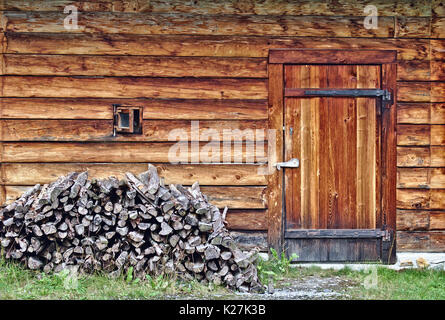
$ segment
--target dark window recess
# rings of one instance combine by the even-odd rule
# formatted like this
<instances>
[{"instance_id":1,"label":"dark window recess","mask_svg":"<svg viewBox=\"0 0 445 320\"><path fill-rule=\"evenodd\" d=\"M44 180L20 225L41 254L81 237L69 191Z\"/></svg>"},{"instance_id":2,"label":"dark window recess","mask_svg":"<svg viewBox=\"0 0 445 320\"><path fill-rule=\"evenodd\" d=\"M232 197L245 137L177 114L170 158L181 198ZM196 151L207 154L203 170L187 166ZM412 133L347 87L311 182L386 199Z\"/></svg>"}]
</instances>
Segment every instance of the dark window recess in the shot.
<instances>
[{"instance_id":1,"label":"dark window recess","mask_svg":"<svg viewBox=\"0 0 445 320\"><path fill-rule=\"evenodd\" d=\"M142 107L133 107L117 105L113 105L114 115L114 135L117 133L138 134L142 134Z\"/></svg>"}]
</instances>

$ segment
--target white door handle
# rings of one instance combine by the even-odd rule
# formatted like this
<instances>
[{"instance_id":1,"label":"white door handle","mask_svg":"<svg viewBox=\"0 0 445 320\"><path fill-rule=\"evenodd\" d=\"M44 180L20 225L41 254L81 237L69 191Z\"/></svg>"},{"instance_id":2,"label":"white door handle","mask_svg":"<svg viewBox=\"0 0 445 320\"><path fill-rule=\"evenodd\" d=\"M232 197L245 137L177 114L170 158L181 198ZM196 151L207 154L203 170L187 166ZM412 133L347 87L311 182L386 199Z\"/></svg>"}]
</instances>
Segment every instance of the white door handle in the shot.
<instances>
[{"instance_id":1,"label":"white door handle","mask_svg":"<svg viewBox=\"0 0 445 320\"><path fill-rule=\"evenodd\" d=\"M286 162L280 162L275 164L275 165L279 171L282 168L298 168L299 166L299 159L295 158L292 159Z\"/></svg>"}]
</instances>

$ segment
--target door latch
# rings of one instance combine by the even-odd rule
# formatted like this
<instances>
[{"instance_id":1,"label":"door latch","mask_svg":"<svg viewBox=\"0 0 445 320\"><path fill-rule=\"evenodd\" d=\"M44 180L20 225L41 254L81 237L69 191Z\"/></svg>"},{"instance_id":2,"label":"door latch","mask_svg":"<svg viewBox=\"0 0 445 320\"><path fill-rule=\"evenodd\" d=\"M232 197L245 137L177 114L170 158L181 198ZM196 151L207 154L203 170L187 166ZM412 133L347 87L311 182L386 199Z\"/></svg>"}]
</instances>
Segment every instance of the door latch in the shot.
<instances>
[{"instance_id":1,"label":"door latch","mask_svg":"<svg viewBox=\"0 0 445 320\"><path fill-rule=\"evenodd\" d=\"M299 166L299 159L295 158L292 159L286 162L280 162L275 164L275 165L279 171L282 168L298 168Z\"/></svg>"}]
</instances>

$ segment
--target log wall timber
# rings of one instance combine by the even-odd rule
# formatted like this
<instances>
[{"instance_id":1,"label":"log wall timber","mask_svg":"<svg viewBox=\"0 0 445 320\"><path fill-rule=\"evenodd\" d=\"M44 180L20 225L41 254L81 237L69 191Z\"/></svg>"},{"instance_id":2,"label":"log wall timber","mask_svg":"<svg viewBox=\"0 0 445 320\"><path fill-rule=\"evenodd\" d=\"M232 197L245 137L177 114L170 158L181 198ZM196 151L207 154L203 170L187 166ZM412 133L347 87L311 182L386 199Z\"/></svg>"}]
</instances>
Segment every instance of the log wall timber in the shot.
<instances>
[{"instance_id":1,"label":"log wall timber","mask_svg":"<svg viewBox=\"0 0 445 320\"><path fill-rule=\"evenodd\" d=\"M268 221L266 187L270 179L258 172L268 153L255 152L254 164L169 164L167 153L173 143L167 138L171 129L180 128L191 136L191 120L199 120L200 145L206 145L205 129L214 128L220 133L222 129L267 129L269 91L267 58L271 48L362 49L397 50L398 67L397 142L397 166L398 250L445 251L445 5L443 0L381 0L375 2L379 16L379 29L363 28L364 8L369 1L327 1L323 0L281 1L234 0L185 2L178 0L74 1L68 0L2 0L0 4L0 97L1 200L12 199L30 185L48 182L73 170L89 170L91 176L105 177L111 175L121 176L126 171L145 171L147 162L154 162L167 183L182 183L188 185L198 179L218 206L229 205L228 226L238 231L238 238L251 244L265 244L266 230L272 225L272 232L277 232L278 225ZM112 107L114 103L143 107L143 136L112 136ZM79 30L65 30L63 8L67 5L76 5L80 13ZM252 157L252 150L231 151L245 160ZM236 136L239 141L252 140L249 136ZM189 148L188 157L197 155ZM253 141L267 140L254 136ZM280 119L268 119L275 124Z\"/></svg>"}]
</instances>

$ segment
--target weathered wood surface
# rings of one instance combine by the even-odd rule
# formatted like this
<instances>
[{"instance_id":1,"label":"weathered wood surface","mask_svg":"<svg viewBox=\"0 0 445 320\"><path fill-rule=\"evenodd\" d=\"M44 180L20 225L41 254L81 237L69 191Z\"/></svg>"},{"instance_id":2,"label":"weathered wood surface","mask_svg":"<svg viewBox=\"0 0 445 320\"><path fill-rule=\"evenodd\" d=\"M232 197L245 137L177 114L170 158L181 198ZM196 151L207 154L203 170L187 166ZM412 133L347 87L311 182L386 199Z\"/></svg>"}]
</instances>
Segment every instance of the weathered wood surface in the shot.
<instances>
[{"instance_id":1,"label":"weathered wood surface","mask_svg":"<svg viewBox=\"0 0 445 320\"><path fill-rule=\"evenodd\" d=\"M66 76L121 76L174 77L226 77L263 78L267 77L267 61L263 58L243 58L203 57L162 57L140 56L103 56L81 55L27 55L5 54L3 58L3 75L43 75Z\"/></svg>"},{"instance_id":2,"label":"weathered wood surface","mask_svg":"<svg viewBox=\"0 0 445 320\"><path fill-rule=\"evenodd\" d=\"M427 190L423 189L397 189L397 208L404 209L443 209L445 204L445 192L441 189L431 189Z\"/></svg>"},{"instance_id":3,"label":"weathered wood surface","mask_svg":"<svg viewBox=\"0 0 445 320\"><path fill-rule=\"evenodd\" d=\"M413 232L397 231L397 246L400 251L409 251L440 252L445 250L445 232L441 231L431 232L432 231L424 232Z\"/></svg>"},{"instance_id":4,"label":"weathered wood surface","mask_svg":"<svg viewBox=\"0 0 445 320\"><path fill-rule=\"evenodd\" d=\"M238 119L261 120L267 119L267 100L261 100L201 99L146 99L142 98L114 99L62 98L0 98L0 114L3 119L13 118L30 119L97 119L110 120L113 116L112 104L120 104L126 106L138 106L143 107L143 119L174 119L211 120Z\"/></svg>"},{"instance_id":5,"label":"weathered wood surface","mask_svg":"<svg viewBox=\"0 0 445 320\"><path fill-rule=\"evenodd\" d=\"M326 16L293 16L285 15L281 16L265 15L258 16L222 15L196 15L183 13L171 14L132 13L130 17L127 13L109 12L84 12L78 22L78 28L67 30L64 26L64 20L67 15L62 12L20 12L20 13L4 11L2 15L2 25L5 32L79 33L85 33L156 34L186 34L209 35L247 35L296 36L324 36L328 34L335 37L394 37L394 17L379 16L379 27L375 29L367 29L363 27L363 17L343 16L336 17Z\"/></svg>"},{"instance_id":6,"label":"weathered wood surface","mask_svg":"<svg viewBox=\"0 0 445 320\"><path fill-rule=\"evenodd\" d=\"M264 195L265 187L227 187L223 186L219 187L209 186L201 186L201 191L208 196L208 201L222 209L230 204L231 209L266 209ZM4 192L3 197L4 201L10 202L18 197L23 193L33 187L31 186L4 186L2 192Z\"/></svg>"},{"instance_id":7,"label":"weathered wood surface","mask_svg":"<svg viewBox=\"0 0 445 320\"><path fill-rule=\"evenodd\" d=\"M440 188L445 189L445 168L397 168L397 188Z\"/></svg>"},{"instance_id":8,"label":"weathered wood surface","mask_svg":"<svg viewBox=\"0 0 445 320\"><path fill-rule=\"evenodd\" d=\"M9 185L34 185L38 183L43 184L48 183L58 178L71 172L79 172L88 171L90 176L96 177L100 179L110 176L114 176L120 179L124 177L125 173L131 170L135 172L142 172L147 169L147 164L143 163L2 163L1 169L2 184ZM244 185L249 186L262 185L266 185L266 177L260 171L260 166L256 165L246 165L228 164L216 165L162 164L156 164L160 176L165 179L166 184L174 184L181 183L186 185L190 185L199 180L202 185Z\"/></svg>"},{"instance_id":9,"label":"weathered wood surface","mask_svg":"<svg viewBox=\"0 0 445 320\"><path fill-rule=\"evenodd\" d=\"M227 220L228 224L227 227L232 230L240 230L263 231L267 231L268 224L265 210L229 210L227 214Z\"/></svg>"},{"instance_id":10,"label":"weathered wood surface","mask_svg":"<svg viewBox=\"0 0 445 320\"><path fill-rule=\"evenodd\" d=\"M358 0L353 3L347 1L333 2L318 0L300 0L297 5L291 1L282 1L274 0L261 2L253 0L248 0L240 2L235 0L214 1L204 0L194 3L185 3L180 0L133 0L121 1L103 0L99 2L95 1L84 1L62 0L53 1L35 0L31 2L24 0L4 0L0 5L0 10L11 11L61 11L66 5L75 5L79 11L90 12L110 11L115 12L136 12L169 13L217 14L258 15L359 15L363 15L363 9L369 2L364 0ZM376 1L380 14L386 16L429 16L433 15L445 16L440 0L430 1L400 0L396 1Z\"/></svg>"},{"instance_id":11,"label":"weathered wood surface","mask_svg":"<svg viewBox=\"0 0 445 320\"><path fill-rule=\"evenodd\" d=\"M317 37L306 38L302 37L283 38L277 37L218 36L160 35L80 34L28 33L13 33L5 33L3 41L3 49L4 53L39 54L66 54L89 55L141 55L174 56L242 57L267 57L271 48L305 48L328 49L366 49L397 50L398 60L421 60L430 59L430 50L434 55L434 60L443 58L442 49L445 45L445 41L437 40L430 47L430 40L422 39L377 39Z\"/></svg>"},{"instance_id":12,"label":"weathered wood surface","mask_svg":"<svg viewBox=\"0 0 445 320\"><path fill-rule=\"evenodd\" d=\"M416 146L429 145L445 145L445 125L398 125L397 130L397 144L401 146L418 145Z\"/></svg>"},{"instance_id":13,"label":"weathered wood surface","mask_svg":"<svg viewBox=\"0 0 445 320\"><path fill-rule=\"evenodd\" d=\"M398 101L403 102L445 102L445 82L398 82Z\"/></svg>"},{"instance_id":14,"label":"weathered wood surface","mask_svg":"<svg viewBox=\"0 0 445 320\"><path fill-rule=\"evenodd\" d=\"M399 103L397 107L397 120L399 124L445 124L445 103Z\"/></svg>"},{"instance_id":15,"label":"weathered wood surface","mask_svg":"<svg viewBox=\"0 0 445 320\"><path fill-rule=\"evenodd\" d=\"M445 211L429 211L407 210L399 210L397 215L398 219L398 230L403 231L416 231L439 230L445 230Z\"/></svg>"},{"instance_id":16,"label":"weathered wood surface","mask_svg":"<svg viewBox=\"0 0 445 320\"><path fill-rule=\"evenodd\" d=\"M445 146L433 146L429 147L397 147L397 167L445 167L445 159L443 155L445 154Z\"/></svg>"},{"instance_id":17,"label":"weathered wood surface","mask_svg":"<svg viewBox=\"0 0 445 320\"><path fill-rule=\"evenodd\" d=\"M247 121L249 120L223 120L213 121L203 120L199 121L177 120L144 120L142 124L142 135L121 135L113 136L113 120L26 120L0 120L0 140L5 141L113 141L141 141L162 142L171 141L170 134L175 130L181 130L184 134L188 136L190 141L224 141L224 138L229 138L235 141L263 141L268 138L265 133L267 123L260 120ZM255 130L262 131L261 135L257 135Z\"/></svg>"},{"instance_id":18,"label":"weathered wood surface","mask_svg":"<svg viewBox=\"0 0 445 320\"><path fill-rule=\"evenodd\" d=\"M2 97L25 97L84 98L133 98L138 97L175 99L173 98L194 99L198 98L207 99L249 99L253 97L260 99L267 99L267 91L265 79L240 79L226 78L222 79L190 78L176 78L112 77L97 78L91 77L80 78L76 77L56 77L10 76L0 77L2 86Z\"/></svg>"},{"instance_id":19,"label":"weathered wood surface","mask_svg":"<svg viewBox=\"0 0 445 320\"><path fill-rule=\"evenodd\" d=\"M139 143L123 142L118 144L112 142L76 143L50 142L52 143L38 142L24 142L20 143L4 142L1 147L2 149L2 162L153 162L157 163L176 162L190 163L194 159L199 159L203 162L212 162L223 163L224 161L229 161L228 156L230 154L224 151L222 143L209 149L204 148L207 143L201 142L199 150L196 150L190 146L185 149L188 143L157 143L143 142ZM265 153L252 151L248 148L236 148L232 146L231 151L231 162L245 162L249 160L256 162L265 163L267 160L267 143L264 146ZM210 156L204 157L207 153L207 149ZM170 151L172 159L168 159ZM170 149L175 145L174 149Z\"/></svg>"}]
</instances>

